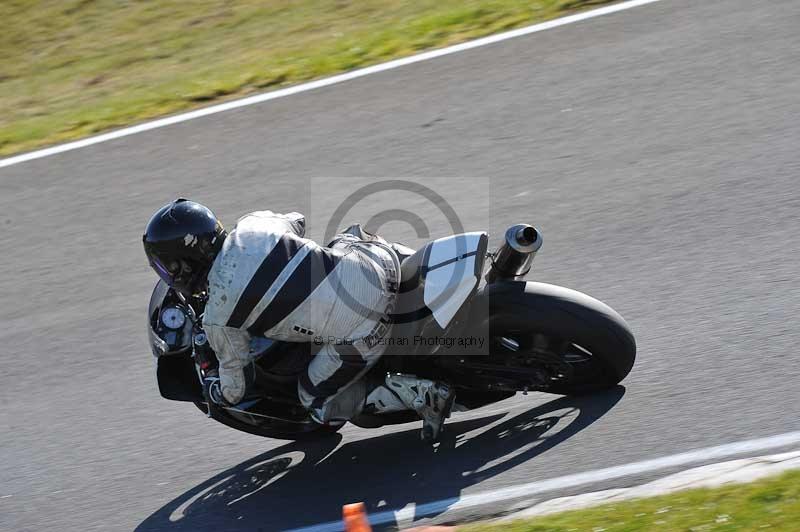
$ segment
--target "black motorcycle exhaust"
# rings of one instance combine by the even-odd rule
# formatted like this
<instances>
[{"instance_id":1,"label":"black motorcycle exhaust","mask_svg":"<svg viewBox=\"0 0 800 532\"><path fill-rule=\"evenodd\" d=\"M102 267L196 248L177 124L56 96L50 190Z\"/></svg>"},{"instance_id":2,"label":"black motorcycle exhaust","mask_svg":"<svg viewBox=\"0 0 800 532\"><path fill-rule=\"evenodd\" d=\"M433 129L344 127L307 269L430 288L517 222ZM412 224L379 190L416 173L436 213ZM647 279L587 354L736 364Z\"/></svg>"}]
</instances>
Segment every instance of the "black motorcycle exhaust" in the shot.
<instances>
[{"instance_id":1,"label":"black motorcycle exhaust","mask_svg":"<svg viewBox=\"0 0 800 532\"><path fill-rule=\"evenodd\" d=\"M519 280L529 273L535 256L541 247L543 242L541 234L536 228L527 224L520 224L510 227L505 234L505 242L492 256L492 264L485 277L488 284L500 280Z\"/></svg>"}]
</instances>

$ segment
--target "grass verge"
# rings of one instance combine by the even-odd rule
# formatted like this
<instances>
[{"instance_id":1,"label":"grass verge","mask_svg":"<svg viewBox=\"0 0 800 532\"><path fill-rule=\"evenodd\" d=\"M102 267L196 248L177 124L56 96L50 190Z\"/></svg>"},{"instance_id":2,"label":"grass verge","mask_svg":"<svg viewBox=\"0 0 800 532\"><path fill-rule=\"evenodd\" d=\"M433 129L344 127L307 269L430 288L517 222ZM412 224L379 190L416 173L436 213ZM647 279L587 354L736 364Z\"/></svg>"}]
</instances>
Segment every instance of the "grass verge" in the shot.
<instances>
[{"instance_id":1,"label":"grass verge","mask_svg":"<svg viewBox=\"0 0 800 532\"><path fill-rule=\"evenodd\" d=\"M269 88L317 78L555 17L573 11L602 4L607 0L142 0L2 0L0 7L3 30L0 34L0 156L81 137L142 120Z\"/></svg>"},{"instance_id":2,"label":"grass verge","mask_svg":"<svg viewBox=\"0 0 800 532\"><path fill-rule=\"evenodd\" d=\"M644 531L675 532L738 531L758 531L762 530L794 532L800 530L800 471L791 471L780 476L746 484L731 485L719 488L690 490L664 496L630 501L499 525L486 525L478 524L459 528L459 532L583 532L623 532Z\"/></svg>"}]
</instances>

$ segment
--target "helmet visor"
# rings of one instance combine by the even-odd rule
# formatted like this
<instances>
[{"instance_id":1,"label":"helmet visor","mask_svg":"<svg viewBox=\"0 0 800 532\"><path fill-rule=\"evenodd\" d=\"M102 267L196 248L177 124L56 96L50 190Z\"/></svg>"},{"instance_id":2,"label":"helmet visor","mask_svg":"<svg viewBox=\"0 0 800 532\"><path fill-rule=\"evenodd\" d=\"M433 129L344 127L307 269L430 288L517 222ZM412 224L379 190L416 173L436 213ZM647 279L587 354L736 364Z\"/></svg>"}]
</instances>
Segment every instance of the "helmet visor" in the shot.
<instances>
[{"instance_id":1,"label":"helmet visor","mask_svg":"<svg viewBox=\"0 0 800 532\"><path fill-rule=\"evenodd\" d=\"M171 272L158 258L154 257L150 259L150 266L167 285L171 287L174 283L177 272L178 274L177 267L175 270L177 271Z\"/></svg>"}]
</instances>

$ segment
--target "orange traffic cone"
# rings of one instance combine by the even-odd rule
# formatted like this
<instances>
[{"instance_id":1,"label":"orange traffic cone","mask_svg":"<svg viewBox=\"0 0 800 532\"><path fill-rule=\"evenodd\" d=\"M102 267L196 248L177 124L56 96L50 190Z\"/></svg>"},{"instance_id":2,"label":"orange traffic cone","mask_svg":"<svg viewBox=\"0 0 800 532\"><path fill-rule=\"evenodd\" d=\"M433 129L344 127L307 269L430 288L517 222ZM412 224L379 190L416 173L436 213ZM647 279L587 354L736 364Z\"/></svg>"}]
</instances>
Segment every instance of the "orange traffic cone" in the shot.
<instances>
[{"instance_id":1,"label":"orange traffic cone","mask_svg":"<svg viewBox=\"0 0 800 532\"><path fill-rule=\"evenodd\" d=\"M343 513L344 527L346 532L372 532L372 529L369 523L364 503L356 503L343 506Z\"/></svg>"}]
</instances>

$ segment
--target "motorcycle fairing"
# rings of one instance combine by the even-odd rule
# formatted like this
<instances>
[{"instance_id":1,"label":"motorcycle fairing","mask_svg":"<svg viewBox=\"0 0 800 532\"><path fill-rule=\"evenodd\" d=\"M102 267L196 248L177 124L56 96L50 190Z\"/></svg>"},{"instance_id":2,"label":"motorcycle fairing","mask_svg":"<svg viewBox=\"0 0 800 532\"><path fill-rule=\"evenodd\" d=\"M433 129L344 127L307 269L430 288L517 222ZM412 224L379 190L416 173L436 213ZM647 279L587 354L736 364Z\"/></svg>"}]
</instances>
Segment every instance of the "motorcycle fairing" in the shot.
<instances>
[{"instance_id":1,"label":"motorcycle fairing","mask_svg":"<svg viewBox=\"0 0 800 532\"><path fill-rule=\"evenodd\" d=\"M446 329L454 317L464 304L474 293L479 283L483 270L488 242L488 234L484 232L472 232L438 239L430 243L426 254L424 268L424 303L431 310L435 320L442 329Z\"/></svg>"},{"instance_id":2,"label":"motorcycle fairing","mask_svg":"<svg viewBox=\"0 0 800 532\"><path fill-rule=\"evenodd\" d=\"M148 334L152 352L156 362L156 377L160 394L167 399L179 401L196 401L204 399L191 353L191 343L192 323L188 316L182 329L177 331L167 330L160 322L162 310L169 305L183 308L174 292L163 280L159 280L152 293L148 310Z\"/></svg>"},{"instance_id":3,"label":"motorcycle fairing","mask_svg":"<svg viewBox=\"0 0 800 532\"><path fill-rule=\"evenodd\" d=\"M152 352L156 359L164 355L171 355L185 352L191 348L192 321L187 318L181 330L172 331L164 327L160 322L162 310L170 305L182 308L182 304L175 295L174 290L169 287L163 280L159 280L153 290L149 304L148 313L148 335Z\"/></svg>"}]
</instances>

